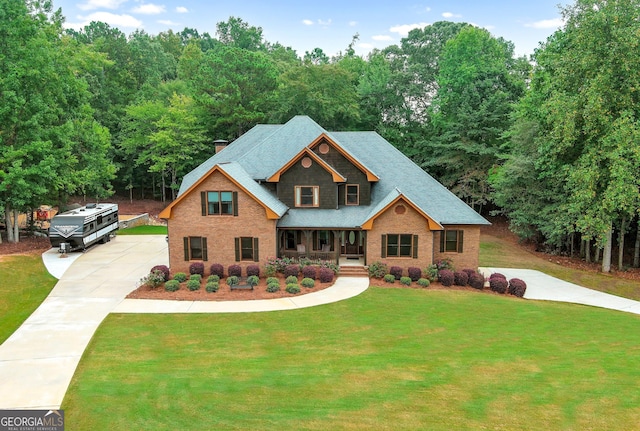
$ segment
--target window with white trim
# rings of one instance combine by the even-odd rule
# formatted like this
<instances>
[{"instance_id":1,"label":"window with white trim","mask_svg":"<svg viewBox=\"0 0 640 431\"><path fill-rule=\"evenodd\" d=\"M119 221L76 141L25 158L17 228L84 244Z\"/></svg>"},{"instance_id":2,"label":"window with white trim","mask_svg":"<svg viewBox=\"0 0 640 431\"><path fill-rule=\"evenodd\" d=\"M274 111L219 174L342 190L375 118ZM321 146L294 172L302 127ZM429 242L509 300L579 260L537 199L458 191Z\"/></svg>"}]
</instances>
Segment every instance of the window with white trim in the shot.
<instances>
[{"instance_id":1,"label":"window with white trim","mask_svg":"<svg viewBox=\"0 0 640 431\"><path fill-rule=\"evenodd\" d=\"M295 186L295 207L319 207L319 186Z\"/></svg>"},{"instance_id":2,"label":"window with white trim","mask_svg":"<svg viewBox=\"0 0 640 431\"><path fill-rule=\"evenodd\" d=\"M347 205L359 205L359 185L357 184L348 184L347 186L346 184L345 203Z\"/></svg>"}]
</instances>

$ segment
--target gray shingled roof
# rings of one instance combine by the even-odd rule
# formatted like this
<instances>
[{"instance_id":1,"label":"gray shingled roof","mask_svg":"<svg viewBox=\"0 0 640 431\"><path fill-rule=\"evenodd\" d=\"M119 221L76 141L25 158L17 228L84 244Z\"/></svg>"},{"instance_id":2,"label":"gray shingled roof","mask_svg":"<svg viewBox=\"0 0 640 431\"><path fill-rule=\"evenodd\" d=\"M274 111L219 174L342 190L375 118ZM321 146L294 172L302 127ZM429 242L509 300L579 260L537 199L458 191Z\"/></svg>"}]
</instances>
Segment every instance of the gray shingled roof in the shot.
<instances>
[{"instance_id":1,"label":"gray shingled roof","mask_svg":"<svg viewBox=\"0 0 640 431\"><path fill-rule=\"evenodd\" d=\"M387 204L401 194L440 224L489 224L486 220L375 132L328 132L307 116L296 116L283 125L258 125L229 145L224 150L210 158L184 177L178 195L183 193L216 164L232 162L222 168L259 199L283 217L278 222L279 227L336 228L359 227ZM257 182L271 176L324 132L356 160L381 179L372 186L371 206L350 207L344 206L339 209L289 209L264 187Z\"/></svg>"}]
</instances>

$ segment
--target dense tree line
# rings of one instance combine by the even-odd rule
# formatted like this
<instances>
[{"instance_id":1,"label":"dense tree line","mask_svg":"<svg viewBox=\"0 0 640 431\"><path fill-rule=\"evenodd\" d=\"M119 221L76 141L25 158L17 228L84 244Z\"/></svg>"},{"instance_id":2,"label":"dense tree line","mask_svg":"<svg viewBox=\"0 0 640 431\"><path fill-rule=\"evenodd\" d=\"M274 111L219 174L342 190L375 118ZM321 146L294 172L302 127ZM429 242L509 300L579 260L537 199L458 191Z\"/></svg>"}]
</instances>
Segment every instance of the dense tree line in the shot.
<instances>
[{"instance_id":1,"label":"dense tree line","mask_svg":"<svg viewBox=\"0 0 640 431\"><path fill-rule=\"evenodd\" d=\"M183 175L212 154L212 142L218 138L232 141L258 123L282 123L299 114L308 115L328 130L376 130L480 213L505 213L516 233L562 252L582 252L588 260L599 259L602 250L605 271L613 240L622 245L626 233L637 234L640 169L638 138L638 0L580 0L562 10L567 24L541 45L531 59L515 58L513 44L472 25L442 21L410 32L399 44L371 52L366 58L354 55L358 34L336 57L329 57L319 47L300 56L292 48L264 40L262 30L234 17L217 24L215 37L189 28L152 35L137 30L128 36L104 23L93 22L79 31L63 30L63 17L46 3L0 0L0 142L0 203L13 241L19 238L13 216L45 202L59 203L75 194L102 200L114 192L142 198L173 199ZM638 266L640 243L636 240L634 265Z\"/></svg>"}]
</instances>

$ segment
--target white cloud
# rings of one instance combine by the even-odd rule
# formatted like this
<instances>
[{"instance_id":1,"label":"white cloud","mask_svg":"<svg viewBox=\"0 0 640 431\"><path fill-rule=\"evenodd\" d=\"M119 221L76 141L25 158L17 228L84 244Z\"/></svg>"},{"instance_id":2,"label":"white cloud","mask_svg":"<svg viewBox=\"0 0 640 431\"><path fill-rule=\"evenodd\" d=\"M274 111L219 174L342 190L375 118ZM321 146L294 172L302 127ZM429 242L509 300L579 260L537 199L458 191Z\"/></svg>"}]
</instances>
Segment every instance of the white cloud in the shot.
<instances>
[{"instance_id":1,"label":"white cloud","mask_svg":"<svg viewBox=\"0 0 640 431\"><path fill-rule=\"evenodd\" d=\"M88 0L87 2L82 4L78 4L77 7L81 10L109 9L115 10L123 3L124 3L128 0Z\"/></svg>"},{"instance_id":2,"label":"white cloud","mask_svg":"<svg viewBox=\"0 0 640 431\"><path fill-rule=\"evenodd\" d=\"M313 21L312 21L308 19L304 19L303 21L302 19L302 23L308 26L310 26L314 24Z\"/></svg>"},{"instance_id":3,"label":"white cloud","mask_svg":"<svg viewBox=\"0 0 640 431\"><path fill-rule=\"evenodd\" d=\"M560 18L556 18L552 19L538 21L533 23L525 24L525 27L529 27L537 29L556 29L564 25L564 21Z\"/></svg>"},{"instance_id":4,"label":"white cloud","mask_svg":"<svg viewBox=\"0 0 640 431\"><path fill-rule=\"evenodd\" d=\"M375 35L371 38L374 40L379 41L390 41L394 39L391 36L387 35Z\"/></svg>"},{"instance_id":5,"label":"white cloud","mask_svg":"<svg viewBox=\"0 0 640 431\"><path fill-rule=\"evenodd\" d=\"M78 30L94 21L99 21L107 23L111 26L127 28L143 28L143 22L129 15L125 14L119 15L108 12L96 12L86 16L77 16L82 22L73 23L69 22L65 23L65 27Z\"/></svg>"},{"instance_id":6,"label":"white cloud","mask_svg":"<svg viewBox=\"0 0 640 431\"><path fill-rule=\"evenodd\" d=\"M182 6L179 6L175 9L177 13L187 13L189 12L187 8Z\"/></svg>"},{"instance_id":7,"label":"white cloud","mask_svg":"<svg viewBox=\"0 0 640 431\"><path fill-rule=\"evenodd\" d=\"M132 13L151 15L160 14L167 12L164 5L158 5L150 3L146 3L148 4L143 4L132 9Z\"/></svg>"},{"instance_id":8,"label":"white cloud","mask_svg":"<svg viewBox=\"0 0 640 431\"><path fill-rule=\"evenodd\" d=\"M349 26L354 27L358 25L358 22L356 21L350 21L349 24Z\"/></svg>"},{"instance_id":9,"label":"white cloud","mask_svg":"<svg viewBox=\"0 0 640 431\"><path fill-rule=\"evenodd\" d=\"M423 28L431 24L422 22L420 23L410 24L398 25L390 28L389 31L393 33L397 33L402 36L407 36L410 31L417 28Z\"/></svg>"},{"instance_id":10,"label":"white cloud","mask_svg":"<svg viewBox=\"0 0 640 431\"><path fill-rule=\"evenodd\" d=\"M318 19L318 24L322 26L330 26L332 22L331 18L325 21Z\"/></svg>"},{"instance_id":11,"label":"white cloud","mask_svg":"<svg viewBox=\"0 0 640 431\"><path fill-rule=\"evenodd\" d=\"M180 23L171 21L172 20L158 20L157 22L163 25L170 26L177 26L181 25Z\"/></svg>"},{"instance_id":12,"label":"white cloud","mask_svg":"<svg viewBox=\"0 0 640 431\"><path fill-rule=\"evenodd\" d=\"M441 15L445 18L460 18L463 16L460 14L456 14L449 12L445 12Z\"/></svg>"}]
</instances>

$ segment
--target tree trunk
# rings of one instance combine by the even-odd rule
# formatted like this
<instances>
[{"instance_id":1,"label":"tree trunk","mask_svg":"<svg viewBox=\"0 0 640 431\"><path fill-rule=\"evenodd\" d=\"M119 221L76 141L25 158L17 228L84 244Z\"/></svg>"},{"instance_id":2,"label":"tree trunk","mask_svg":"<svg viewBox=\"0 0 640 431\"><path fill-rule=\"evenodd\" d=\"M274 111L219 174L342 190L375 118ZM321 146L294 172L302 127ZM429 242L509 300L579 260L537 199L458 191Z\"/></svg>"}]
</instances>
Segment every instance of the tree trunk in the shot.
<instances>
[{"instance_id":1,"label":"tree trunk","mask_svg":"<svg viewBox=\"0 0 640 431\"><path fill-rule=\"evenodd\" d=\"M640 220L639 218L637 229L636 239L635 242L634 253L633 266L637 268L638 267L640 266Z\"/></svg>"},{"instance_id":2,"label":"tree trunk","mask_svg":"<svg viewBox=\"0 0 640 431\"><path fill-rule=\"evenodd\" d=\"M618 251L618 268L621 272L623 270L624 248L625 238L624 240L625 235L626 223L626 217L623 217L621 223L618 241L619 250Z\"/></svg>"},{"instance_id":3,"label":"tree trunk","mask_svg":"<svg viewBox=\"0 0 640 431\"><path fill-rule=\"evenodd\" d=\"M591 263L591 248L590 239L586 239L588 240L585 240L586 245L585 246L585 259L586 263Z\"/></svg>"},{"instance_id":4,"label":"tree trunk","mask_svg":"<svg viewBox=\"0 0 640 431\"><path fill-rule=\"evenodd\" d=\"M163 171L161 175L162 181L162 202L166 202L166 191L165 176L165 172Z\"/></svg>"},{"instance_id":5,"label":"tree trunk","mask_svg":"<svg viewBox=\"0 0 640 431\"><path fill-rule=\"evenodd\" d=\"M580 249L579 254L580 258L584 258L585 256L585 240L581 238L580 243Z\"/></svg>"},{"instance_id":6,"label":"tree trunk","mask_svg":"<svg viewBox=\"0 0 640 431\"><path fill-rule=\"evenodd\" d=\"M594 263L596 263L600 262L601 259L600 258L602 250L602 248L598 247L596 250L594 259Z\"/></svg>"},{"instance_id":7,"label":"tree trunk","mask_svg":"<svg viewBox=\"0 0 640 431\"><path fill-rule=\"evenodd\" d=\"M604 252L602 262L602 272L608 273L611 269L612 245L612 241L613 227L611 222L609 229L606 234L604 248Z\"/></svg>"}]
</instances>

